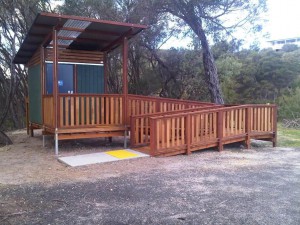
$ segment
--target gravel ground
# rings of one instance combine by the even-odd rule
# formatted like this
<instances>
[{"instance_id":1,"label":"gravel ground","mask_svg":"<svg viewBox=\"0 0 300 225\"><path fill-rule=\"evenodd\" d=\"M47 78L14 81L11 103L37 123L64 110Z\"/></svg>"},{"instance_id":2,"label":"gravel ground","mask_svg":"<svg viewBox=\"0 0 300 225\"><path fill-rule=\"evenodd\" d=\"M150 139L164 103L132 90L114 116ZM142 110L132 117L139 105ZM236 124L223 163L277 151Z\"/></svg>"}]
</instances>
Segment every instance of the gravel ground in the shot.
<instances>
[{"instance_id":1,"label":"gravel ground","mask_svg":"<svg viewBox=\"0 0 300 225\"><path fill-rule=\"evenodd\" d=\"M41 141L38 137L34 138L28 138L22 133L13 134L15 143L10 149L0 149L0 224L150 224L279 224L300 224L300 148L273 148L267 147L248 150L237 148L227 148L221 153L212 150L196 152L188 156L184 155L164 158L142 158L74 168L67 167L57 161L49 150L40 148ZM82 152L91 151L79 148L74 151ZM68 153L66 149L61 150Z\"/></svg>"}]
</instances>

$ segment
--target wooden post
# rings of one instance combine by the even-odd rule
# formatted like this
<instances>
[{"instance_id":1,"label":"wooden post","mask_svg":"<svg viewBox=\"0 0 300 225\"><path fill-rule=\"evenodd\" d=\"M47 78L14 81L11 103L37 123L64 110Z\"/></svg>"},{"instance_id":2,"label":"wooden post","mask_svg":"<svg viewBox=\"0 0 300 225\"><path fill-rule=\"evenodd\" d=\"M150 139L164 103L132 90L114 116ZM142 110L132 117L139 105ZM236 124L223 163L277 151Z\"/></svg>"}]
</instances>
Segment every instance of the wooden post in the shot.
<instances>
[{"instance_id":1,"label":"wooden post","mask_svg":"<svg viewBox=\"0 0 300 225\"><path fill-rule=\"evenodd\" d=\"M30 132L29 121L29 101L28 97L25 97L26 111L26 122L27 134L28 136Z\"/></svg>"},{"instance_id":2,"label":"wooden post","mask_svg":"<svg viewBox=\"0 0 300 225\"><path fill-rule=\"evenodd\" d=\"M277 143L277 108L276 104L273 108L273 140L272 138L273 147L276 147Z\"/></svg>"},{"instance_id":3,"label":"wooden post","mask_svg":"<svg viewBox=\"0 0 300 225\"><path fill-rule=\"evenodd\" d=\"M108 68L108 61L107 54L109 53L105 52L104 55L103 61L104 67L104 93L106 94L108 90L107 89L107 84Z\"/></svg>"},{"instance_id":4,"label":"wooden post","mask_svg":"<svg viewBox=\"0 0 300 225\"><path fill-rule=\"evenodd\" d=\"M55 29L53 29L53 40L52 38L53 44L53 98L54 106L53 104L54 110L54 115L55 135L54 137L55 141L55 154L57 157L58 153L58 136L59 116L59 112L58 105L59 107L58 90L58 72L57 74L58 68L58 58L57 39L57 30Z\"/></svg>"},{"instance_id":5,"label":"wooden post","mask_svg":"<svg viewBox=\"0 0 300 225\"><path fill-rule=\"evenodd\" d=\"M127 119L127 108L128 110L127 104L128 86L128 78L127 80L128 72L128 41L126 37L124 37L123 42L123 78L123 98L124 96L123 105L123 111L124 125L126 126L128 122Z\"/></svg>"},{"instance_id":6,"label":"wooden post","mask_svg":"<svg viewBox=\"0 0 300 225\"><path fill-rule=\"evenodd\" d=\"M245 117L245 131L246 137L245 142L247 150L248 149L250 148L250 144L251 130L251 108L249 107L246 108Z\"/></svg>"},{"instance_id":7,"label":"wooden post","mask_svg":"<svg viewBox=\"0 0 300 225\"><path fill-rule=\"evenodd\" d=\"M191 142L191 127L192 129L191 122L191 116L189 113L185 118L185 130L186 138L185 136L187 148L186 154L189 155L191 154L191 148L190 150Z\"/></svg>"},{"instance_id":8,"label":"wooden post","mask_svg":"<svg viewBox=\"0 0 300 225\"><path fill-rule=\"evenodd\" d=\"M57 56L58 58L57 49L57 32L54 28L53 33L53 71L53 89L54 115L54 122L55 128L58 128L58 121L59 123L58 116L58 73L57 75L58 67L58 63Z\"/></svg>"},{"instance_id":9,"label":"wooden post","mask_svg":"<svg viewBox=\"0 0 300 225\"><path fill-rule=\"evenodd\" d=\"M135 139L135 131L136 133L135 121L134 117L131 117L130 122L130 132L131 130L130 135L130 146L133 147L134 147Z\"/></svg>"},{"instance_id":10,"label":"wooden post","mask_svg":"<svg viewBox=\"0 0 300 225\"><path fill-rule=\"evenodd\" d=\"M44 48L42 45L40 48L41 50L40 55L41 59L40 64L41 62L41 96L42 94L41 98L42 112L42 123L44 126L44 101L43 97L45 94L45 82L46 84L45 79L46 81L45 76L45 53Z\"/></svg>"},{"instance_id":11,"label":"wooden post","mask_svg":"<svg viewBox=\"0 0 300 225\"><path fill-rule=\"evenodd\" d=\"M217 117L217 129L218 145L218 150L221 151L223 150L223 141L222 143L223 135L223 113L222 109L218 112Z\"/></svg>"},{"instance_id":12,"label":"wooden post","mask_svg":"<svg viewBox=\"0 0 300 225\"><path fill-rule=\"evenodd\" d=\"M150 156L155 156L155 152L157 151L157 134L156 136L157 132L157 120L150 118L149 117L150 123Z\"/></svg>"}]
</instances>

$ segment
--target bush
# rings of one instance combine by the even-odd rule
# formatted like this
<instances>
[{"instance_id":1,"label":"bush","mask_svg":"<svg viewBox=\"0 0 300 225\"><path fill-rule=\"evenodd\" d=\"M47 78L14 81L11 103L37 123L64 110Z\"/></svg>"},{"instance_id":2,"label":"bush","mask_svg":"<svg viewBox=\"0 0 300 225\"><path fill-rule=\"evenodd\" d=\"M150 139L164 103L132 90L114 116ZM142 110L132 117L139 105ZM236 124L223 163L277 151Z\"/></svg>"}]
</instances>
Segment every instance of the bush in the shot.
<instances>
[{"instance_id":1,"label":"bush","mask_svg":"<svg viewBox=\"0 0 300 225\"><path fill-rule=\"evenodd\" d=\"M286 94L279 98L279 103L278 101L279 109L279 118L282 119L293 119L300 118L300 89L299 87L297 88L289 93L290 94Z\"/></svg>"}]
</instances>

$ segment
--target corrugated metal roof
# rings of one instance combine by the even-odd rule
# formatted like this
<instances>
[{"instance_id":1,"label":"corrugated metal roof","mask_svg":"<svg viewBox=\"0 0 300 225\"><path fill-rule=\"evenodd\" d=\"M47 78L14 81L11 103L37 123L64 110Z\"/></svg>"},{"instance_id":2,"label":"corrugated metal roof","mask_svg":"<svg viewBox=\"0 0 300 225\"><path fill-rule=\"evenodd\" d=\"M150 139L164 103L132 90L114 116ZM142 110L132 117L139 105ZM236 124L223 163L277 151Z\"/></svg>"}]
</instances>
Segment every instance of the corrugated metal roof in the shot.
<instances>
[{"instance_id":1,"label":"corrugated metal roof","mask_svg":"<svg viewBox=\"0 0 300 225\"><path fill-rule=\"evenodd\" d=\"M88 50L95 50L106 51L117 47L121 44L117 40L125 36L130 38L146 28L146 26L137 24L124 23L112 21L107 21L90 18L55 14L51 13L39 13L35 19L30 29L13 61L16 64L26 64L37 50L43 43L47 37L51 34L55 27L58 31L58 45L61 45L69 49ZM48 45L52 43L50 38Z\"/></svg>"}]
</instances>

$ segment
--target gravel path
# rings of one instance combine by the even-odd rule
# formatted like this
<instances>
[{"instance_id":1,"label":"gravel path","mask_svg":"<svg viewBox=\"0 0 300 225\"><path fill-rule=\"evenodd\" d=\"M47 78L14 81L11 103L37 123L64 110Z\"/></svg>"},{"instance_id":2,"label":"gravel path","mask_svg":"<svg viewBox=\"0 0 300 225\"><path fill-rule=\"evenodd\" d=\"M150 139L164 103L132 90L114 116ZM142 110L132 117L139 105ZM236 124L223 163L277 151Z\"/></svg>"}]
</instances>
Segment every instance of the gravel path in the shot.
<instances>
[{"instance_id":1,"label":"gravel path","mask_svg":"<svg viewBox=\"0 0 300 225\"><path fill-rule=\"evenodd\" d=\"M216 151L202 151L194 153L189 156L184 155L165 158L144 158L76 168L66 167L55 160L47 150L23 149L25 153L19 153L18 157L20 162L26 169L30 168L29 163L34 171L22 171L18 164L19 172L10 168L9 157L21 143L17 142L10 150L0 151L0 224L140 224L273 224L300 224L300 148L256 148L249 150L245 150L237 148L228 148L220 153ZM3 179L3 169L10 175ZM31 158L36 158L37 150L39 153L36 161ZM23 144L28 145L27 138ZM41 167L38 173L36 167ZM51 166L50 173L47 166Z\"/></svg>"}]
</instances>

